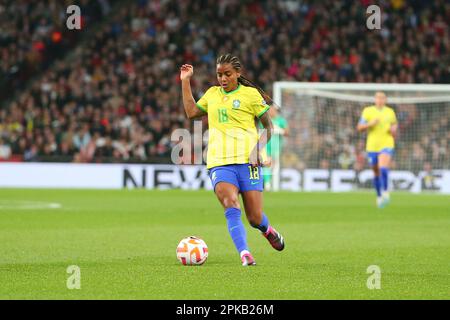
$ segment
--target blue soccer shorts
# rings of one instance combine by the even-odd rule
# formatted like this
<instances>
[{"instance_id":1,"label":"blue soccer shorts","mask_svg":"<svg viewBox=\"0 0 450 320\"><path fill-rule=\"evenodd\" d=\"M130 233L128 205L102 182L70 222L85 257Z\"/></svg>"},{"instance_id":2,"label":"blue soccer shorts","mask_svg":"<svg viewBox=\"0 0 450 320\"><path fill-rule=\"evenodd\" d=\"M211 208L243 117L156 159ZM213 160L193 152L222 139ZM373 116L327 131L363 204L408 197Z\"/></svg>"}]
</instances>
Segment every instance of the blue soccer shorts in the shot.
<instances>
[{"instance_id":1,"label":"blue soccer shorts","mask_svg":"<svg viewBox=\"0 0 450 320\"><path fill-rule=\"evenodd\" d=\"M392 157L394 154L394 149L392 148L385 148L378 152L367 152L367 156L369 165L374 166L378 164L378 156L381 154L388 154Z\"/></svg>"},{"instance_id":2,"label":"blue soccer shorts","mask_svg":"<svg viewBox=\"0 0 450 320\"><path fill-rule=\"evenodd\" d=\"M259 191L263 191L263 184L262 167L253 167L249 164L233 164L229 165L214 167L209 169L208 173L212 183L214 191L216 186L219 182L225 182L230 183L236 186L240 192L252 191L254 190Z\"/></svg>"}]
</instances>

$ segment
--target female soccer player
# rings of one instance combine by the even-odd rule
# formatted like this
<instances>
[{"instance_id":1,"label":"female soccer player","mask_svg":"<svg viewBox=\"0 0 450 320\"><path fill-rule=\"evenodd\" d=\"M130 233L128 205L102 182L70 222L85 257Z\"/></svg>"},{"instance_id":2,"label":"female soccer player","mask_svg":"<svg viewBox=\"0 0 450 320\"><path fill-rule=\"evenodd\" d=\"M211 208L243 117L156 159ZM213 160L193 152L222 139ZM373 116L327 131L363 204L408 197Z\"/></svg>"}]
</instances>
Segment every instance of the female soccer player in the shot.
<instances>
[{"instance_id":1,"label":"female soccer player","mask_svg":"<svg viewBox=\"0 0 450 320\"><path fill-rule=\"evenodd\" d=\"M376 204L381 209L389 203L388 181L389 169L394 150L394 139L398 128L396 116L394 110L386 105L386 95L382 92L376 92L375 97L375 105L365 107L357 127L358 131L368 130L366 145L366 150L368 157L369 164L372 166L374 173L373 183L376 190L377 196Z\"/></svg>"},{"instance_id":2,"label":"female soccer player","mask_svg":"<svg viewBox=\"0 0 450 320\"><path fill-rule=\"evenodd\" d=\"M182 86L183 103L187 115L191 120L208 114L209 136L207 156L207 168L217 197L224 209L229 232L234 244L240 255L243 266L255 265L255 261L249 250L247 242L245 229L241 219L241 212L239 198L239 192L242 196L246 216L251 226L260 230L274 248L280 251L284 249L284 239L269 223L267 216L263 213L262 196L263 184L262 171L263 159L260 151L270 139L273 128L271 120L267 112L269 108L263 97L268 98L264 92L241 74L241 64L237 57L230 54L219 56L216 65L216 70L219 86L214 86L208 89L198 102L194 100L190 85L190 79L193 75L193 65L183 64L180 69L180 75ZM258 117L263 125L266 134L258 135L255 122Z\"/></svg>"}]
</instances>

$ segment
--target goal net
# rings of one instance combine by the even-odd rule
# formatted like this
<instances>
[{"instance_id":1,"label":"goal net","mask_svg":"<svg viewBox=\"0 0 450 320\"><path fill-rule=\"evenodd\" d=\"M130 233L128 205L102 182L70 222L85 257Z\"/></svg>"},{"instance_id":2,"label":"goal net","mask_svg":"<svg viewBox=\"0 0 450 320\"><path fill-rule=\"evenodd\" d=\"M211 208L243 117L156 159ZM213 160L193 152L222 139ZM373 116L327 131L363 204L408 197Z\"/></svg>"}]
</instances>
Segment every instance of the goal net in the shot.
<instances>
[{"instance_id":1,"label":"goal net","mask_svg":"<svg viewBox=\"0 0 450 320\"><path fill-rule=\"evenodd\" d=\"M384 91L387 97L387 105L395 110L399 126L392 166L391 188L416 192L424 190L450 191L450 85L413 84L345 83L319 83L275 82L274 87L274 102L281 107L280 115L288 121L288 135L284 137L280 159L273 169L272 189L277 190L281 189L294 190L321 190L346 191L364 188L370 188L373 175L368 165L365 150L365 142L366 134L357 132L356 127L364 106L374 105L374 96L377 91Z\"/></svg>"}]
</instances>

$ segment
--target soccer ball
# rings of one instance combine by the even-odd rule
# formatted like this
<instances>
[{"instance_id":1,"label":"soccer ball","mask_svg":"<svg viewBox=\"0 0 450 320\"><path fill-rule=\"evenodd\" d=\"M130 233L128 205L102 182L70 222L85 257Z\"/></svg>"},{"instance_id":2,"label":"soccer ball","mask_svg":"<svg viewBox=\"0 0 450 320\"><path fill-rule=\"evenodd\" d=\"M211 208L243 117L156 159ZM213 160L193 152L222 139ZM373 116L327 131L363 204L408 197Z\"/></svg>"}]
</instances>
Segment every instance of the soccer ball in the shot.
<instances>
[{"instance_id":1,"label":"soccer ball","mask_svg":"<svg viewBox=\"0 0 450 320\"><path fill-rule=\"evenodd\" d=\"M202 265L206 260L208 256L208 249L206 243L201 239L197 237L193 236L189 236L189 237L182 239L178 245L176 252L178 260L184 265Z\"/></svg>"}]
</instances>

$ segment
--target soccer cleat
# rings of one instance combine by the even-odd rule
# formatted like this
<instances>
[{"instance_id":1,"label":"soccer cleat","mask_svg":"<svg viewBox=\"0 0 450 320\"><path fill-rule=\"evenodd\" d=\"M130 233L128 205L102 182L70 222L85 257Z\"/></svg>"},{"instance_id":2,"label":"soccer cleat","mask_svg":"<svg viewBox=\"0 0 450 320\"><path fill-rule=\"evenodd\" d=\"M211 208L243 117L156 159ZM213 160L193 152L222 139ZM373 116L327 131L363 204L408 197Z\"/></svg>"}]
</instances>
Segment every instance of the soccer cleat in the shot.
<instances>
[{"instance_id":1,"label":"soccer cleat","mask_svg":"<svg viewBox=\"0 0 450 320\"><path fill-rule=\"evenodd\" d=\"M275 250L281 251L283 250L285 246L284 239L281 234L276 231L273 227L269 226L268 230L264 233L262 233L265 238L266 238Z\"/></svg>"},{"instance_id":2,"label":"soccer cleat","mask_svg":"<svg viewBox=\"0 0 450 320\"><path fill-rule=\"evenodd\" d=\"M250 252L249 252L245 250L241 253L241 256L242 266L252 266L256 265L256 263L253 257Z\"/></svg>"},{"instance_id":3,"label":"soccer cleat","mask_svg":"<svg viewBox=\"0 0 450 320\"><path fill-rule=\"evenodd\" d=\"M385 205L389 204L390 200L390 196L389 192L386 191L382 193L382 197L384 201Z\"/></svg>"},{"instance_id":4,"label":"soccer cleat","mask_svg":"<svg viewBox=\"0 0 450 320\"><path fill-rule=\"evenodd\" d=\"M383 197L377 197L376 202L377 207L380 209L384 208L385 207L387 203Z\"/></svg>"}]
</instances>

